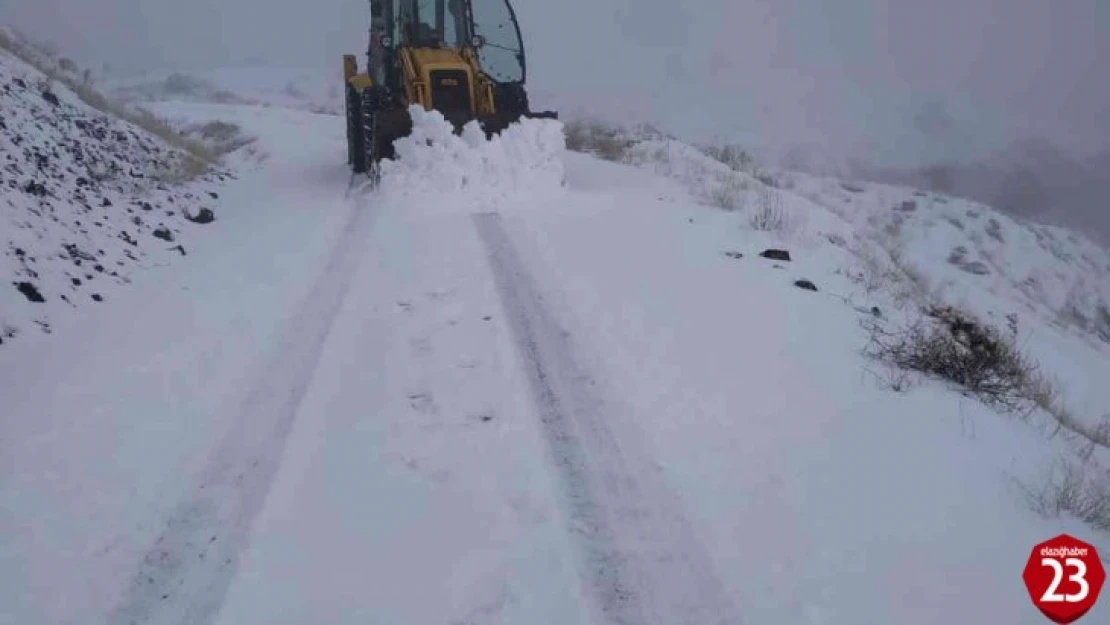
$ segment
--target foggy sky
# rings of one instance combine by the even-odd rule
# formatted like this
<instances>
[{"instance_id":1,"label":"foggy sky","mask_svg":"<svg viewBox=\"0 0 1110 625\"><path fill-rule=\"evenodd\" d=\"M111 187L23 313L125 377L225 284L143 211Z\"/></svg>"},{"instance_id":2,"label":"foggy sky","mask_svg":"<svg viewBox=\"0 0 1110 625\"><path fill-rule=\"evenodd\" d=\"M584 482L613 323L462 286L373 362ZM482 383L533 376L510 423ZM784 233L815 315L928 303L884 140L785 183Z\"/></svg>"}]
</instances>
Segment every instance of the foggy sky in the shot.
<instances>
[{"instance_id":1,"label":"foggy sky","mask_svg":"<svg viewBox=\"0 0 1110 625\"><path fill-rule=\"evenodd\" d=\"M515 0L529 54L529 79L534 90L552 93L557 101L624 107L632 114L699 139L715 135L771 150L799 146L818 154L849 155L897 166L937 160L976 157L1012 139L1036 134L1082 151L1110 150L1110 1L1099 0ZM134 69L193 68L254 61L338 73L340 54L364 50L368 15L367 0L0 0L0 20L52 42L84 65Z\"/></svg>"}]
</instances>

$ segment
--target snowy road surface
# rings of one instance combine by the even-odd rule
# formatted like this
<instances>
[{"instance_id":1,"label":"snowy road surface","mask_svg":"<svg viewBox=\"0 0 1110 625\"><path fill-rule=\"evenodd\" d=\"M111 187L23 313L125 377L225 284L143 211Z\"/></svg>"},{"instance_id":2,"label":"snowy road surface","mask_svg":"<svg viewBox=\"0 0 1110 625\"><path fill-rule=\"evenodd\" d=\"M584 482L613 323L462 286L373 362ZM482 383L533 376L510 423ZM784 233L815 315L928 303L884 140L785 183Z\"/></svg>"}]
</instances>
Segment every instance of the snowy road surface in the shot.
<instances>
[{"instance_id":1,"label":"snowy road surface","mask_svg":"<svg viewBox=\"0 0 1110 625\"><path fill-rule=\"evenodd\" d=\"M1082 526L1038 519L1006 488L1011 476L1031 475L1051 450L1041 437L936 386L903 396L878 389L863 373L856 312L833 295L848 288L827 248L799 247L793 264L779 269L751 255L773 240L735 227L734 215L695 206L677 185L640 171L566 154L565 188L527 158L544 139L525 136L478 169L417 158L410 174L429 189L347 197L342 125L332 118L278 110L174 104L178 115L233 119L264 140L217 208L219 229L185 260L155 271L95 314L0 352L3 439L0 444L0 624L284 624L435 623L447 625L757 623L929 625L942 622L1039 624L1019 577L1031 545L1066 530L1090 538ZM822 292L801 291L791 283L801 276L819 280ZM739 247L748 255L742 263L722 254ZM1103 623L1105 601L1087 619Z\"/></svg>"}]
</instances>

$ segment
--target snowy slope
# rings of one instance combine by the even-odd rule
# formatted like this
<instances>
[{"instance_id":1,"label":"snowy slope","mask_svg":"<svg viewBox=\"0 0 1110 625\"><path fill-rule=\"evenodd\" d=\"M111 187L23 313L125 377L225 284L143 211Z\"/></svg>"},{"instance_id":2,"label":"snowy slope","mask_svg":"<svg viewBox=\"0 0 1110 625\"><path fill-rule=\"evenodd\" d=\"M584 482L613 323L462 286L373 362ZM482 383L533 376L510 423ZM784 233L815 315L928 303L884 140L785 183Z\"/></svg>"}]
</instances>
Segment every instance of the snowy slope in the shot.
<instances>
[{"instance_id":1,"label":"snowy slope","mask_svg":"<svg viewBox=\"0 0 1110 625\"><path fill-rule=\"evenodd\" d=\"M199 71L157 72L137 76L108 80L106 85L115 95L131 101L154 102L215 102L289 108L319 113L343 114L343 95L331 72L306 69L290 69L263 67L234 67Z\"/></svg>"},{"instance_id":2,"label":"snowy slope","mask_svg":"<svg viewBox=\"0 0 1110 625\"><path fill-rule=\"evenodd\" d=\"M492 143L449 135L441 119L423 115L377 192L348 184L341 120L296 110L223 104L163 102L156 111L183 124L226 119L260 140L234 156L239 175L222 194L221 226L182 262L156 268L94 313L0 352L0 393L7 403L0 446L0 622L27 623L617 623L781 623L828 624L1042 623L1019 579L1031 545L1065 531L1110 550L1110 539L1071 518L1042 519L1026 507L1012 480L1035 482L1070 445L927 380L907 393L891 393L870 373L860 321L877 305L888 318L908 313L896 283L870 289L858 279L860 249L882 248L890 196L870 198L859 216L834 203L831 189L778 190L787 222L779 231L758 231L749 224L769 195L765 186L675 142L657 140L631 149L628 166L564 151L557 122L529 122ZM1037 355L1064 378L1073 405L1110 406L1096 380L1108 361L1094 334L1064 335L1049 307L1033 308L1023 326ZM959 283L935 244L905 245L922 272ZM1024 303L1002 293L972 301L1001 315ZM790 249L789 263L759 257L770 246ZM1110 612L1105 599L1085 620L1104 623ZM798 279L812 280L818 292L796 288Z\"/></svg>"},{"instance_id":3,"label":"snowy slope","mask_svg":"<svg viewBox=\"0 0 1110 625\"><path fill-rule=\"evenodd\" d=\"M60 316L86 309L114 296L141 268L167 262L186 253L206 226L192 223L187 217L216 206L221 183L230 176L217 170L182 186L173 182L183 168L183 154L142 129L90 107L62 85L49 83L41 73L0 49L0 243L0 342L41 329L47 333Z\"/></svg>"},{"instance_id":4,"label":"snowy slope","mask_svg":"<svg viewBox=\"0 0 1110 625\"><path fill-rule=\"evenodd\" d=\"M768 242L800 247L818 258L822 272L851 277L851 284L835 291L863 310L879 303L885 311L922 304L922 298L965 308L1002 328L1011 314L1016 316L1022 345L1058 383L1069 406L1086 422L1096 424L1110 417L1110 390L1097 381L1110 378L1110 252L1076 232L1012 218L987 206L912 189L784 172L760 175L775 182L771 189L748 173L737 171L676 140L650 139L635 142L622 156L623 161L677 182L705 209L733 211L732 227L746 230L774 196L782 221Z\"/></svg>"}]
</instances>

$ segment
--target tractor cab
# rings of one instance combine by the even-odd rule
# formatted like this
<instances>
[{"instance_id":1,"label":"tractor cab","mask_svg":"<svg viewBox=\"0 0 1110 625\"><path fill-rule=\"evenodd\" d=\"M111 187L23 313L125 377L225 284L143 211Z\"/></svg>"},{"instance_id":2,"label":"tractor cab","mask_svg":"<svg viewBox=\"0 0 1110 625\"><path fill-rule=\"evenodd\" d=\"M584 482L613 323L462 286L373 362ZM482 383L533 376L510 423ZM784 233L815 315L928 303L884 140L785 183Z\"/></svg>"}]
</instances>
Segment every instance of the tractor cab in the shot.
<instances>
[{"instance_id":1,"label":"tractor cab","mask_svg":"<svg viewBox=\"0 0 1110 625\"><path fill-rule=\"evenodd\" d=\"M469 121L476 120L490 137L523 117L557 118L554 112L530 112L525 86L526 70L524 48L517 19L509 0L369 0L371 12L367 70L360 74L353 54L344 57L344 76L346 81L349 160L356 172L373 170L380 159L393 157L392 141L412 131L407 108L415 104L441 113L459 131Z\"/></svg>"}]
</instances>

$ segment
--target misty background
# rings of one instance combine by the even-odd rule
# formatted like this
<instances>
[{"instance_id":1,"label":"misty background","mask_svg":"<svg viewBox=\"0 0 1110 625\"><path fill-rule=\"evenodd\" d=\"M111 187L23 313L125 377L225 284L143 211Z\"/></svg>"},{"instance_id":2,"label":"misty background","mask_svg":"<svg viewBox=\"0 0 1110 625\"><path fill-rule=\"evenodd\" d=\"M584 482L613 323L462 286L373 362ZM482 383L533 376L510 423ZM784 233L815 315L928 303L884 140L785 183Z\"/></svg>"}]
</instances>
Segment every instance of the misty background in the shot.
<instances>
[{"instance_id":1,"label":"misty background","mask_svg":"<svg viewBox=\"0 0 1110 625\"><path fill-rule=\"evenodd\" d=\"M1110 23L1110 1L1101 0L514 0L527 48L530 87L537 105L587 112L612 121L645 121L691 140L739 143L770 163L810 171L916 185L970 197L1022 215L1083 228L1110 240ZM53 45L83 66L115 73L170 69L185 71L248 64L313 70L338 76L341 54L365 50L368 0L0 0L0 20Z\"/></svg>"}]
</instances>

